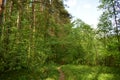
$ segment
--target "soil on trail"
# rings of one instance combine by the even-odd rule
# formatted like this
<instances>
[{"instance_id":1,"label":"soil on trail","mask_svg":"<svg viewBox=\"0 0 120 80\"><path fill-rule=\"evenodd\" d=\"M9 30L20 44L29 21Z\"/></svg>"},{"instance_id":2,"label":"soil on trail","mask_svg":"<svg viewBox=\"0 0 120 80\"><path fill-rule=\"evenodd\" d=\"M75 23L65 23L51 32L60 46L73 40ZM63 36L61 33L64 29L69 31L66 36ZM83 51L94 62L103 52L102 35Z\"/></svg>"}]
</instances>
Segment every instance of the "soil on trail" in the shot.
<instances>
[{"instance_id":1,"label":"soil on trail","mask_svg":"<svg viewBox=\"0 0 120 80\"><path fill-rule=\"evenodd\" d=\"M65 76L63 70L62 72L61 67L58 68L59 75L60 73L59 80L65 80Z\"/></svg>"}]
</instances>

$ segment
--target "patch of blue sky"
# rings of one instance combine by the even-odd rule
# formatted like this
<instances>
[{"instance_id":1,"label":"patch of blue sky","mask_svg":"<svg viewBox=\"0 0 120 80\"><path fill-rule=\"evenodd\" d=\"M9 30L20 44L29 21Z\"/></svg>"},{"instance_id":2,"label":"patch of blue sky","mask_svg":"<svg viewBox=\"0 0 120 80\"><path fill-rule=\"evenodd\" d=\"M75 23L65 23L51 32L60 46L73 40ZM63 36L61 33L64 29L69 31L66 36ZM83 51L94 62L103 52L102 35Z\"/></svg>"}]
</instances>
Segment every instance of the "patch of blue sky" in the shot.
<instances>
[{"instance_id":1,"label":"patch of blue sky","mask_svg":"<svg viewBox=\"0 0 120 80\"><path fill-rule=\"evenodd\" d=\"M68 0L65 2L63 3L67 5L70 7L66 7L66 8L70 14L75 18L72 19L74 19L78 18L82 20L86 23L90 25L92 25L92 27L96 28L99 20L99 17L101 13L100 9L99 11L97 7L99 4L99 0Z\"/></svg>"}]
</instances>

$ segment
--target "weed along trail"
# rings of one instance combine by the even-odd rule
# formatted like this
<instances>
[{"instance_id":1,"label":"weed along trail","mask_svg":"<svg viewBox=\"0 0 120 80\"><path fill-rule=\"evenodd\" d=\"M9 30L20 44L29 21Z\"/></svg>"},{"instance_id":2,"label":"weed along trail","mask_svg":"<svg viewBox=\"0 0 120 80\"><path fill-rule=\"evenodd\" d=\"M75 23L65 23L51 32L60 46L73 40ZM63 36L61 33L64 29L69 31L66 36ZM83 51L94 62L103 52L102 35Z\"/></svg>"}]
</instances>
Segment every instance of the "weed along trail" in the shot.
<instances>
[{"instance_id":1,"label":"weed along trail","mask_svg":"<svg viewBox=\"0 0 120 80\"><path fill-rule=\"evenodd\" d=\"M63 70L62 72L61 67L58 67L59 76L59 80L65 80L65 76Z\"/></svg>"}]
</instances>

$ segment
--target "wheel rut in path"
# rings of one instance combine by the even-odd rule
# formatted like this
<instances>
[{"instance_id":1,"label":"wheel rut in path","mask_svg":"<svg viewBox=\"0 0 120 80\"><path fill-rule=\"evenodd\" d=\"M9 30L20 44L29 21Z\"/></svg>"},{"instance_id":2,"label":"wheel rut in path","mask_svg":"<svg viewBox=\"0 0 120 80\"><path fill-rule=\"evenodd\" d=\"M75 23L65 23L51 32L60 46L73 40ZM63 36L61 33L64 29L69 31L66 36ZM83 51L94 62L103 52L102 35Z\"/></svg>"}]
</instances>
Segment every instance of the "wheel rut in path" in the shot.
<instances>
[{"instance_id":1,"label":"wheel rut in path","mask_svg":"<svg viewBox=\"0 0 120 80\"><path fill-rule=\"evenodd\" d=\"M58 67L59 76L59 80L65 80L65 76L63 70L62 72L61 67Z\"/></svg>"}]
</instances>

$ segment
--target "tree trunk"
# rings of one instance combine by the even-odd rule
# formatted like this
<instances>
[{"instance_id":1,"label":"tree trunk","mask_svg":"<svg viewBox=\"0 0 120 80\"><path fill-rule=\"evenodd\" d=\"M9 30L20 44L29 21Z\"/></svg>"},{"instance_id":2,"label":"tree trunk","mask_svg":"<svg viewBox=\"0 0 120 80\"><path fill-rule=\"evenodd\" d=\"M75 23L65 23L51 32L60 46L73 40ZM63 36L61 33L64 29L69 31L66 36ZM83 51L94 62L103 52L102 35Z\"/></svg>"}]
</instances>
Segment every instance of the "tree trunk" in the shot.
<instances>
[{"instance_id":1,"label":"tree trunk","mask_svg":"<svg viewBox=\"0 0 120 80\"><path fill-rule=\"evenodd\" d=\"M120 39L118 26L117 17L115 5L115 3L112 4L114 4L113 7L113 11L115 23L115 27L116 31L115 29L116 35L116 36L118 43L120 43ZM120 46L118 46L118 49L120 53Z\"/></svg>"}]
</instances>

